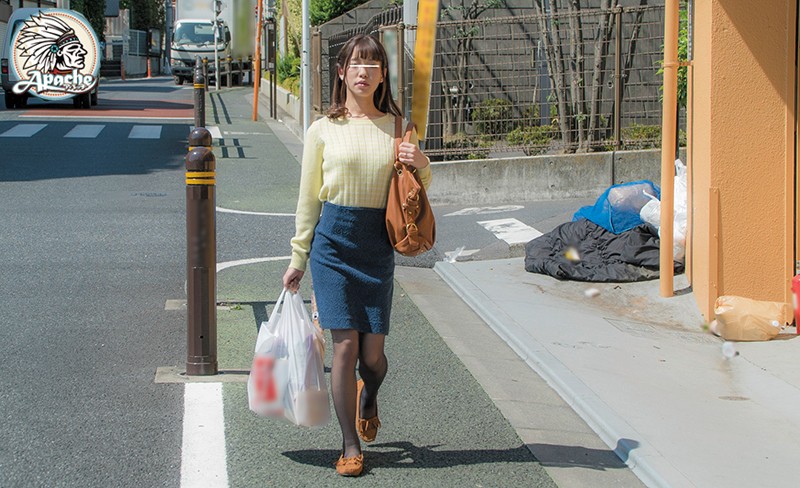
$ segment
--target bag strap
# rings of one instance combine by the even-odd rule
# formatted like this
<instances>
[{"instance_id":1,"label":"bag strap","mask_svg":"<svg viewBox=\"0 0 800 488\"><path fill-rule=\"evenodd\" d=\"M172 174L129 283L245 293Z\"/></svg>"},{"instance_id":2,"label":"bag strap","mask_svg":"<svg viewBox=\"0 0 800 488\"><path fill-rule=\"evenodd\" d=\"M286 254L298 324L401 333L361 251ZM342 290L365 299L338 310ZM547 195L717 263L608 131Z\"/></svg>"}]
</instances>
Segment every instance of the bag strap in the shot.
<instances>
[{"instance_id":1,"label":"bag strap","mask_svg":"<svg viewBox=\"0 0 800 488\"><path fill-rule=\"evenodd\" d=\"M398 116L395 116L395 160L399 159L399 146L401 142L410 142L412 132L415 128L415 124L413 122L409 121L406 127L404 136L402 133L402 117Z\"/></svg>"},{"instance_id":2,"label":"bag strap","mask_svg":"<svg viewBox=\"0 0 800 488\"><path fill-rule=\"evenodd\" d=\"M403 140L403 142L410 142L411 135L413 130L415 129L415 125L413 122L409 121L407 125L405 134Z\"/></svg>"},{"instance_id":3,"label":"bag strap","mask_svg":"<svg viewBox=\"0 0 800 488\"><path fill-rule=\"evenodd\" d=\"M284 303L284 300L286 293L288 290L287 288L283 288L269 317L270 323L278 313Z\"/></svg>"},{"instance_id":4,"label":"bag strap","mask_svg":"<svg viewBox=\"0 0 800 488\"><path fill-rule=\"evenodd\" d=\"M399 146L402 141L402 118L399 116L395 116L395 161L397 162L399 159Z\"/></svg>"}]
</instances>

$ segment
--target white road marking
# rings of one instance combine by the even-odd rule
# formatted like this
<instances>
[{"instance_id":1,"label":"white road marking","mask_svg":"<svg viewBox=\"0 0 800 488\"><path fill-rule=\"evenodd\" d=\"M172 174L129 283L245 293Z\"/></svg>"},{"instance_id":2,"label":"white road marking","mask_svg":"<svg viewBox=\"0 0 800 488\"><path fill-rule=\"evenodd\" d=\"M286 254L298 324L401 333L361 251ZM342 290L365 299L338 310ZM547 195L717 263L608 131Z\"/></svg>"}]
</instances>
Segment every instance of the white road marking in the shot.
<instances>
[{"instance_id":1,"label":"white road marking","mask_svg":"<svg viewBox=\"0 0 800 488\"><path fill-rule=\"evenodd\" d=\"M96 138L103 129L104 129L105 125L78 124L71 129L64 137L67 138Z\"/></svg>"},{"instance_id":2,"label":"white road marking","mask_svg":"<svg viewBox=\"0 0 800 488\"><path fill-rule=\"evenodd\" d=\"M271 257L253 258L231 261L221 263L217 263L217 272L221 271L228 268L242 265L253 264L265 262L269 262L287 260L291 260L291 256L285 256L281 257Z\"/></svg>"},{"instance_id":3,"label":"white road marking","mask_svg":"<svg viewBox=\"0 0 800 488\"><path fill-rule=\"evenodd\" d=\"M159 139L161 135L162 126L158 125L134 125L131 130L129 134L128 138L133 139Z\"/></svg>"},{"instance_id":4,"label":"white road marking","mask_svg":"<svg viewBox=\"0 0 800 488\"><path fill-rule=\"evenodd\" d=\"M1 134L0 133L0 137L30 137L34 135L40 131L48 125L46 124L19 124L6 131Z\"/></svg>"},{"instance_id":5,"label":"white road marking","mask_svg":"<svg viewBox=\"0 0 800 488\"><path fill-rule=\"evenodd\" d=\"M220 139L223 137L221 131L218 126L206 126L205 129L207 129L211 135L213 140L214 139ZM190 131L194 130L196 127L191 125L190 130Z\"/></svg>"},{"instance_id":6,"label":"white road marking","mask_svg":"<svg viewBox=\"0 0 800 488\"><path fill-rule=\"evenodd\" d=\"M526 243L542 235L540 231L523 223L516 219L510 218L477 222L491 232L495 234L497 238L505 241L509 244Z\"/></svg>"},{"instance_id":7,"label":"white road marking","mask_svg":"<svg viewBox=\"0 0 800 488\"><path fill-rule=\"evenodd\" d=\"M468 256L473 254L479 251L481 249L462 249L464 250L445 251L445 257L449 260L454 259L454 254L456 259L459 256Z\"/></svg>"},{"instance_id":8,"label":"white road marking","mask_svg":"<svg viewBox=\"0 0 800 488\"><path fill-rule=\"evenodd\" d=\"M138 116L123 116L86 114L84 115L48 115L26 114L20 114L20 118L69 119L73 119L77 118L109 120L116 119L126 120L133 119L137 120L152 119L157 119L160 121L189 121L193 120L193 117L168 117L160 116L156 117Z\"/></svg>"},{"instance_id":9,"label":"white road marking","mask_svg":"<svg viewBox=\"0 0 800 488\"><path fill-rule=\"evenodd\" d=\"M220 207L216 207L216 212L249 215L272 216L289 216L293 217L296 215L293 213L271 213L265 212L245 211L228 209Z\"/></svg>"},{"instance_id":10,"label":"white road marking","mask_svg":"<svg viewBox=\"0 0 800 488\"><path fill-rule=\"evenodd\" d=\"M180 488L228 488L228 482L222 387L222 383L187 383L185 387L181 473Z\"/></svg>"},{"instance_id":11,"label":"white road marking","mask_svg":"<svg viewBox=\"0 0 800 488\"><path fill-rule=\"evenodd\" d=\"M519 210L524 208L523 206L515 205L507 205L505 206L485 207L469 208L465 208L455 212L445 214L444 217L453 216L478 215L497 213L507 212Z\"/></svg>"}]
</instances>

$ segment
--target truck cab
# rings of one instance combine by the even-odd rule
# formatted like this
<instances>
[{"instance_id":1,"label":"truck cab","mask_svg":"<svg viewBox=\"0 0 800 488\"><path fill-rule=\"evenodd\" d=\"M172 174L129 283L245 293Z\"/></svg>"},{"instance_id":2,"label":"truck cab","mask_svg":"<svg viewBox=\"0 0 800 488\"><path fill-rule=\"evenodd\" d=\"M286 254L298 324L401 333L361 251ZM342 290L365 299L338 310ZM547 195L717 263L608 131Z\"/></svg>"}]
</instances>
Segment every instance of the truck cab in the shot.
<instances>
[{"instance_id":1,"label":"truck cab","mask_svg":"<svg viewBox=\"0 0 800 488\"><path fill-rule=\"evenodd\" d=\"M171 42L171 69L176 84L181 85L185 82L191 82L193 78L193 71L196 57L209 59L208 68L209 78L213 78L214 68L214 20L196 19L182 19L175 22ZM227 24L220 20L217 26L217 54L220 60L230 55L230 47L231 35Z\"/></svg>"}]
</instances>

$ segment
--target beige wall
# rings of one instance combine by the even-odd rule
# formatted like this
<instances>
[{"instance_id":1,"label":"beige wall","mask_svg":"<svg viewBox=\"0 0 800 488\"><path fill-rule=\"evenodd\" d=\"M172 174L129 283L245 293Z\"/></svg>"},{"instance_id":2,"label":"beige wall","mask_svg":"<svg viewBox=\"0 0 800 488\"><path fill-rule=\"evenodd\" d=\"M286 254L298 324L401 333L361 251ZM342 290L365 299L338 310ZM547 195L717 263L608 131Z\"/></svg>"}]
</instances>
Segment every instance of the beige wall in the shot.
<instances>
[{"instance_id":1,"label":"beige wall","mask_svg":"<svg viewBox=\"0 0 800 488\"><path fill-rule=\"evenodd\" d=\"M789 300L789 284L794 268L794 112L795 78L793 70L795 50L794 31L795 0L759 0L758 7L746 0L710 0L695 2L692 169L693 192L692 285L700 309L709 319L713 312L713 301L718 295L731 294L763 300Z\"/></svg>"}]
</instances>

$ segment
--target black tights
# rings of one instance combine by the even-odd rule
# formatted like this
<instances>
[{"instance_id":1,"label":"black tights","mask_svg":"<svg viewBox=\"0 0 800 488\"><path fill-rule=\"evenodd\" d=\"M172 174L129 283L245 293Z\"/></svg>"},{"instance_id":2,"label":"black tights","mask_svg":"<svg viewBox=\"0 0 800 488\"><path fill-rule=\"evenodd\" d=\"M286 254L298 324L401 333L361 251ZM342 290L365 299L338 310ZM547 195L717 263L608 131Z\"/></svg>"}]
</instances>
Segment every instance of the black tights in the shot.
<instances>
[{"instance_id":1,"label":"black tights","mask_svg":"<svg viewBox=\"0 0 800 488\"><path fill-rule=\"evenodd\" d=\"M362 452L355 425L356 409L356 380L355 371L357 363L360 376L365 383L361 407L362 418L369 419L377 414L377 393L387 373L388 363L384 351L384 343L385 335L364 333L349 329L344 330L331 330L334 345L331 383L333 403L343 436L343 450L345 457L355 456Z\"/></svg>"}]
</instances>

